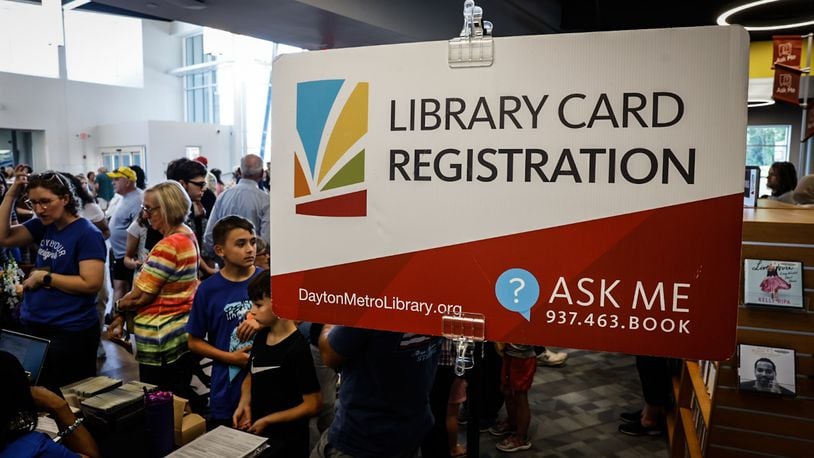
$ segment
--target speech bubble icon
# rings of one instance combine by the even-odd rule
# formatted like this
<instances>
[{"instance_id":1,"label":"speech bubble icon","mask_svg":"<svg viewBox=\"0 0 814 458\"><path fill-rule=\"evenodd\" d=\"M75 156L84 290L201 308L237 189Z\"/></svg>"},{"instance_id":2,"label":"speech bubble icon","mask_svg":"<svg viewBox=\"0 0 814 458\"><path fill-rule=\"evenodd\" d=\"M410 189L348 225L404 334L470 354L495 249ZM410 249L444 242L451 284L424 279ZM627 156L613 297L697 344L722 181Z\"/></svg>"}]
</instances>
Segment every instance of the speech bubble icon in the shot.
<instances>
[{"instance_id":1,"label":"speech bubble icon","mask_svg":"<svg viewBox=\"0 0 814 458\"><path fill-rule=\"evenodd\" d=\"M540 290L538 280L529 272L520 268L512 268L502 273L498 278L495 285L495 293L498 300L501 305L508 310L518 313L530 322L530 310L536 303L539 297Z\"/></svg>"}]
</instances>

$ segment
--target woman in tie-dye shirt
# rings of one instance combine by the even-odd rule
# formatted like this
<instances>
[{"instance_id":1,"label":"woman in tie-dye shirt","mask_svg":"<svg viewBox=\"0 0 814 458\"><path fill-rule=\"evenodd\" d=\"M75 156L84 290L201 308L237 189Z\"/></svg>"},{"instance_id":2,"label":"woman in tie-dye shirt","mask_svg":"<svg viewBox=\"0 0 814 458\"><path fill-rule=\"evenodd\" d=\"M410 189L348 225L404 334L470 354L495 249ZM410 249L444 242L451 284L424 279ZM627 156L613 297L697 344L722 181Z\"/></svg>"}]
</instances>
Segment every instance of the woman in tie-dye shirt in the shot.
<instances>
[{"instance_id":1,"label":"woman in tie-dye shirt","mask_svg":"<svg viewBox=\"0 0 814 458\"><path fill-rule=\"evenodd\" d=\"M145 190L142 211L150 225L164 236L153 248L135 280L133 290L116 302L116 309L137 311L134 327L141 382L154 384L183 396L190 396L191 360L188 351L185 327L198 283L198 250L195 235L183 222L189 212L191 203L187 194L178 182L169 180ZM121 320L118 316L112 327L116 328L114 334L120 332Z\"/></svg>"}]
</instances>

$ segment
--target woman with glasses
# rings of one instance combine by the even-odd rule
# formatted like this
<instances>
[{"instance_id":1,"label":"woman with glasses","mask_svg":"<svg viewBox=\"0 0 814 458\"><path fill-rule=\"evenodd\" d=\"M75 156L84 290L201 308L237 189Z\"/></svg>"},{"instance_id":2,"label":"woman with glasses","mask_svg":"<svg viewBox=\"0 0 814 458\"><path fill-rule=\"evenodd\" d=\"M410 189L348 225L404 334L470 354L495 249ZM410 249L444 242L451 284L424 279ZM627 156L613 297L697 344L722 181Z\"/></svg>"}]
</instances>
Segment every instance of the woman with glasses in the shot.
<instances>
[{"instance_id":1,"label":"woman with glasses","mask_svg":"<svg viewBox=\"0 0 814 458\"><path fill-rule=\"evenodd\" d=\"M23 332L39 336L51 341L40 379L40 383L55 393L62 386L96 374L96 353L100 337L99 321L95 307L96 295L102 286L106 249L101 232L89 221L78 216L78 203L69 181L57 171L28 175L23 165L15 167L17 177L0 204L0 247L26 246L33 243L39 245L33 269L23 283L24 293L20 316ZM11 211L15 200L26 193L26 202L37 216L22 224L11 225L10 221Z\"/></svg>"},{"instance_id":2,"label":"woman with glasses","mask_svg":"<svg viewBox=\"0 0 814 458\"><path fill-rule=\"evenodd\" d=\"M151 226L162 234L163 238L154 246L135 279L133 289L115 303L115 311L135 311L134 327L140 378L142 382L154 384L189 399L195 395L190 386L192 368L185 327L198 283L198 249L194 233L183 223L191 206L190 199L180 184L174 181L167 181L148 188L144 194L142 213ZM115 317L109 328L114 336L120 336L123 322L120 315Z\"/></svg>"}]
</instances>

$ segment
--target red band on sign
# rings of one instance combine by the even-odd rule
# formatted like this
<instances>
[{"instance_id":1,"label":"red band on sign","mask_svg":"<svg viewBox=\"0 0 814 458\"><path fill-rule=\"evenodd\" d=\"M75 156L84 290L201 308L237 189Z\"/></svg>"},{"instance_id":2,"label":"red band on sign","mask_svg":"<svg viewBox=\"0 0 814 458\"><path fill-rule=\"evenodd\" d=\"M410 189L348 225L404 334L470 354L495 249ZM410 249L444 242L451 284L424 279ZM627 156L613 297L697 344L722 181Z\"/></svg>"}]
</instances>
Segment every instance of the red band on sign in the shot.
<instances>
[{"instance_id":1,"label":"red band on sign","mask_svg":"<svg viewBox=\"0 0 814 458\"><path fill-rule=\"evenodd\" d=\"M549 345L640 354L721 360L734 353L740 265L742 194L718 198L433 249L281 275L272 276L274 312L286 318L370 328L440 335L443 315L459 312L482 313L486 318L486 340ZM530 311L530 320L501 306L495 296L495 283L503 271L518 267L531 273L539 283L539 299Z\"/></svg>"}]
</instances>

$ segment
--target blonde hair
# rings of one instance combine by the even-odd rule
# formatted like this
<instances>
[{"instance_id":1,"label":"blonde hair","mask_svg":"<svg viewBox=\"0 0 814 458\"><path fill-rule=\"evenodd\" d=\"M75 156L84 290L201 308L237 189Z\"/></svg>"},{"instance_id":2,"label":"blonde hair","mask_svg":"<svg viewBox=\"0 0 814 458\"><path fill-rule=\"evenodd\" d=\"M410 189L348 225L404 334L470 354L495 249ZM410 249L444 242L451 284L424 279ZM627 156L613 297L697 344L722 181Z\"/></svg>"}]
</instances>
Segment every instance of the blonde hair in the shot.
<instances>
[{"instance_id":1,"label":"blonde hair","mask_svg":"<svg viewBox=\"0 0 814 458\"><path fill-rule=\"evenodd\" d=\"M167 227L174 227L183 223L190 211L191 205L191 200L181 184L173 180L168 180L150 187L144 192L153 194L161 211L161 217Z\"/></svg>"},{"instance_id":2,"label":"blonde hair","mask_svg":"<svg viewBox=\"0 0 814 458\"><path fill-rule=\"evenodd\" d=\"M814 204L814 173L803 177L799 180L796 188L793 193L794 199L798 205L803 205Z\"/></svg>"}]
</instances>

